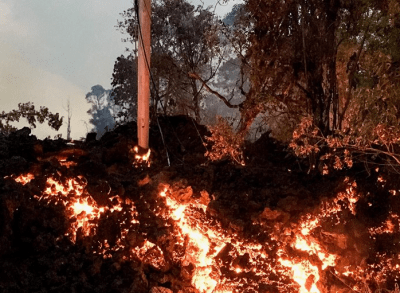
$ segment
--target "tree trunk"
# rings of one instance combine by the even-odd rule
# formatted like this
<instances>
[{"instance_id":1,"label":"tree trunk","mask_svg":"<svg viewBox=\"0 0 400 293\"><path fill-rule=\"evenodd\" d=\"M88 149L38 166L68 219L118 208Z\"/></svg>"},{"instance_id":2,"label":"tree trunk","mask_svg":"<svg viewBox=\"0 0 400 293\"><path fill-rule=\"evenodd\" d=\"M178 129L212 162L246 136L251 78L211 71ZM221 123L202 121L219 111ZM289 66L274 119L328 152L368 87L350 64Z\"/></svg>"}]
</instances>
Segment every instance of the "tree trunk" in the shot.
<instances>
[{"instance_id":1,"label":"tree trunk","mask_svg":"<svg viewBox=\"0 0 400 293\"><path fill-rule=\"evenodd\" d=\"M68 107L67 105L68 116L67 133L67 140L71 140L71 120L72 114L70 106L70 100L68 100Z\"/></svg>"},{"instance_id":2,"label":"tree trunk","mask_svg":"<svg viewBox=\"0 0 400 293\"><path fill-rule=\"evenodd\" d=\"M200 94L198 91L197 85L196 83L196 79L192 79L191 82L192 91L193 101L193 109L196 123L200 123L200 107L199 102Z\"/></svg>"},{"instance_id":3,"label":"tree trunk","mask_svg":"<svg viewBox=\"0 0 400 293\"><path fill-rule=\"evenodd\" d=\"M338 1L331 1L325 0L322 5L326 14L324 19L317 19L315 15L311 14L308 15L309 19L310 31L309 33L317 35L316 44L319 48L315 50L316 56L311 56L308 62L313 63L313 70L309 70L306 79L310 94L312 115L314 119L314 123L318 126L324 135L328 135L337 127L338 103L336 68L336 20L339 6ZM312 40L314 37L308 37ZM320 37L321 34L325 37Z\"/></svg>"}]
</instances>

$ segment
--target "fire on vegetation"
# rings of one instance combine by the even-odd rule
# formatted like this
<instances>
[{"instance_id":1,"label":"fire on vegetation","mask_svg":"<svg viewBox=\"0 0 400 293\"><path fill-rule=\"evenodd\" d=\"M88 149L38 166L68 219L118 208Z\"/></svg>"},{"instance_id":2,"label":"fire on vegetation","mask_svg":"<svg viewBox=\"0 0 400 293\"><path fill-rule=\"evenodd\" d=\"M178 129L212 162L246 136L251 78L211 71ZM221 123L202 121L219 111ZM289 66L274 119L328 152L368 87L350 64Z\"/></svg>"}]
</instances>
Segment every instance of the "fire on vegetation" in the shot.
<instances>
[{"instance_id":1,"label":"fire on vegetation","mask_svg":"<svg viewBox=\"0 0 400 293\"><path fill-rule=\"evenodd\" d=\"M134 289L140 283L145 289L132 292L189 292L212 293L245 292L293 292L308 293L351 292L373 292L384 288L389 292L399 292L397 285L400 275L400 256L399 252L400 218L396 205L399 190L391 189L386 196L389 203L386 214L379 213L379 219L371 219L371 223L363 222L368 212L379 212L375 200L368 191L361 190L356 180L349 177L344 178L333 195L322 198L316 203L299 211L295 205L302 205L293 196L258 206L257 210L245 216L238 214L224 217L237 208L235 197L222 208L217 205L219 195L197 187L182 179L165 172L152 174L142 169L143 174L136 178L136 194L114 188L112 183L100 180L94 189L84 175L77 162L66 165L66 159L58 159L59 167L57 172L36 171L14 176L6 176L5 180L20 185L21 190L30 190L32 204L60 211L65 218L65 231L54 240L57 247L68 241L72 246L82 246L86 254L97 258L99 262L111 261L118 271L125 270L120 264L130 266L130 272L138 276L130 286ZM376 175L374 184L383 190L388 181L381 175ZM150 164L149 153L144 157L136 158L135 166ZM117 172L112 165L107 172ZM244 198L245 205L255 205ZM18 212L14 206L13 214Z\"/></svg>"}]
</instances>

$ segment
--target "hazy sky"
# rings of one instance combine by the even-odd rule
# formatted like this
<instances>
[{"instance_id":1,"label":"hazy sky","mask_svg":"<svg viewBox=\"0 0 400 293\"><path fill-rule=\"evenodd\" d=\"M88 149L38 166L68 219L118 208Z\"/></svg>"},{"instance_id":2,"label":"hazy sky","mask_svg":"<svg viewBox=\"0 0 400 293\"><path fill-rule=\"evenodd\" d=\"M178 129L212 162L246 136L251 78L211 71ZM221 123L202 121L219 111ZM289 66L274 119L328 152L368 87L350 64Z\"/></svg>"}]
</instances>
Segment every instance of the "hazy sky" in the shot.
<instances>
[{"instance_id":1,"label":"hazy sky","mask_svg":"<svg viewBox=\"0 0 400 293\"><path fill-rule=\"evenodd\" d=\"M85 98L86 93L90 92L91 87L98 84L102 85L106 89L111 89L111 79L114 63L117 57L125 53L126 43L121 43L122 34L114 28L118 20L123 20L119 14L133 5L131 0L0 0L0 111L8 111L17 108L18 103L32 101L36 107L47 106L51 112L57 112L66 118L67 114L66 108L68 99L71 101L72 115L71 123L72 137L78 139L86 135L89 116L86 112L90 107ZM46 126L35 129L33 133L40 138L61 133L66 139L66 122L57 133ZM225 15L238 0L230 0L228 4L217 6L217 13L221 16ZM208 6L216 4L216 0L192 0L192 4ZM88 125L89 131L92 126Z\"/></svg>"}]
</instances>

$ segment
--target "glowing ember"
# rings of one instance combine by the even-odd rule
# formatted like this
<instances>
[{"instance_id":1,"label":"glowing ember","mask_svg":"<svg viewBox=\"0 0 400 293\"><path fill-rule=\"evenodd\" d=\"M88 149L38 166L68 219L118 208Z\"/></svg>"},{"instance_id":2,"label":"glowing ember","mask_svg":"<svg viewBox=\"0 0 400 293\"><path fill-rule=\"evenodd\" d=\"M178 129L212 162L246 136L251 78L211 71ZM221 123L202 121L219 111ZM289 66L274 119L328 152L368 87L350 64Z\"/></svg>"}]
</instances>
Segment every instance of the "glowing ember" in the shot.
<instances>
[{"instance_id":1,"label":"glowing ember","mask_svg":"<svg viewBox=\"0 0 400 293\"><path fill-rule=\"evenodd\" d=\"M194 274L192 281L192 282L194 286L195 287L201 292L206 292L210 293L215 291L214 290L218 282L210 277L210 275L212 272L212 268L210 267L201 267L196 270L195 276Z\"/></svg>"},{"instance_id":2,"label":"glowing ember","mask_svg":"<svg viewBox=\"0 0 400 293\"><path fill-rule=\"evenodd\" d=\"M291 267L293 280L297 282L300 286L299 293L320 293L319 289L316 287L316 283L319 279L319 271L317 267L312 265L307 261L301 261L297 263L293 262L289 260L279 259L283 266Z\"/></svg>"},{"instance_id":3,"label":"glowing ember","mask_svg":"<svg viewBox=\"0 0 400 293\"><path fill-rule=\"evenodd\" d=\"M21 185L26 185L28 183L33 179L35 178L33 174L28 173L26 174L22 174L15 178L13 179L17 182L23 184ZM4 177L6 178L9 176Z\"/></svg>"},{"instance_id":4,"label":"glowing ember","mask_svg":"<svg viewBox=\"0 0 400 293\"><path fill-rule=\"evenodd\" d=\"M68 161L65 159L61 160L59 160L60 165L69 168L72 166L76 166L77 164L76 162L72 161Z\"/></svg>"},{"instance_id":5,"label":"glowing ember","mask_svg":"<svg viewBox=\"0 0 400 293\"><path fill-rule=\"evenodd\" d=\"M321 270L325 270L329 266L335 266L336 256L327 254L310 234L313 230L319 226L319 219L310 219L312 218L309 214L304 221L300 223L300 233L296 234L294 242L291 244L292 248L300 251L307 252L310 256L314 255L317 256L320 262L312 263L307 259L290 258L290 256L281 249L278 254L280 255L279 261L282 265L291 269L291 273L293 280L299 284L300 288L300 293L321 293L317 287L317 283L320 278Z\"/></svg>"},{"instance_id":6,"label":"glowing ember","mask_svg":"<svg viewBox=\"0 0 400 293\"><path fill-rule=\"evenodd\" d=\"M87 214L92 214L93 210L93 207L87 203L87 199L86 201L85 199L83 203L81 199L80 201L74 203L72 207L73 211L76 216L82 213L83 212Z\"/></svg>"},{"instance_id":7,"label":"glowing ember","mask_svg":"<svg viewBox=\"0 0 400 293\"><path fill-rule=\"evenodd\" d=\"M224 254L226 249L231 247L231 252L228 254L234 257L245 257L248 261L246 271L236 264L231 264L228 270L237 275L244 273L246 275L253 275L259 282L272 283L276 282L269 280L269 274L279 272L284 273L283 269L275 269L271 267L269 256L263 251L265 246L258 243L247 243L235 234L229 233L217 225L209 225L200 219L202 214L196 214L204 211L206 206L198 203L188 204L179 203L172 195L169 186L164 186L160 192L160 196L164 197L170 210L168 216L174 220L180 229L180 235L181 243L186 246L186 254L181 264L185 266L190 263L195 266L191 282L196 289L203 293L218 293L239 292L245 281L238 277L230 278L223 277L220 267L220 253ZM254 282L254 288L258 288L258 284Z\"/></svg>"},{"instance_id":8,"label":"glowing ember","mask_svg":"<svg viewBox=\"0 0 400 293\"><path fill-rule=\"evenodd\" d=\"M48 178L43 192L33 198L47 205L58 205L64 208L69 225L66 235L73 243L82 237L93 238L93 252L109 259L119 254L124 261L135 260L164 272L176 265L182 269L187 268L186 280L201 293L261 292L279 292L324 293L323 288L327 273L334 274L338 279L351 277L352 283L345 286L355 291L360 291L365 280L384 282L389 274L400 274L400 256L396 254L381 253L374 256L378 260L377 264L352 263L350 259L343 265L343 257L331 251L344 251L348 248L347 237L335 232L335 227L346 228L342 214L346 214L348 219L355 218L358 202L367 202L364 195L358 194L356 182L346 178L344 191L339 193L334 198L325 200L311 212L299 216L296 220L284 225L278 219L282 212L266 208L267 215L262 223L254 218L253 226L260 225L259 234L250 239L243 231L246 227L230 223L229 230L207 212L210 199L206 191L200 192L200 199L192 198L192 190L161 184L159 188L158 203L162 202L159 208L152 212L158 217L155 222L165 221L165 226L172 235L160 236L160 239L168 239L167 244L153 235L147 239L145 233L139 233L139 216L133 201L116 196L109 196L101 207L88 192L85 178L80 177L60 179L64 177L60 173ZM386 219L379 224L366 229L366 235L374 239L400 232L400 216L391 210ZM102 225L110 230L118 230L114 239L95 238L100 232ZM31 173L13 179L24 185L34 178ZM328 225L333 228L332 232L324 231L323 227ZM149 207L148 203L141 197L141 203ZM334 240L324 243L324 236ZM358 250L358 242L352 245ZM342 266L336 269L341 260Z\"/></svg>"},{"instance_id":9,"label":"glowing ember","mask_svg":"<svg viewBox=\"0 0 400 293\"><path fill-rule=\"evenodd\" d=\"M102 211L98 209L94 203L89 203L89 201L93 202L90 197L87 198L81 198L69 206L68 209L72 212L71 219L75 219L75 222L72 222L69 231L70 232L66 234L71 236L72 241L75 242L76 240L76 234L78 229L82 229L82 235L87 236L94 234L94 230L97 225L93 223L93 220L99 218Z\"/></svg>"},{"instance_id":10,"label":"glowing ember","mask_svg":"<svg viewBox=\"0 0 400 293\"><path fill-rule=\"evenodd\" d=\"M72 221L66 234L74 243L76 240L77 231L80 229L83 236L87 236L94 235L97 228L99 218L106 211L114 212L122 210L121 204L122 200L117 196L109 198L110 206L99 207L94 199L87 193L85 180L81 177L67 179L64 183L49 176L46 183L46 187L42 195L36 196L34 197L40 201L47 201L48 203L61 204L66 207L67 214Z\"/></svg>"},{"instance_id":11,"label":"glowing ember","mask_svg":"<svg viewBox=\"0 0 400 293\"><path fill-rule=\"evenodd\" d=\"M147 164L148 167L150 167L150 157L151 151L149 148L146 153L142 155L140 154L139 153L139 147L137 146L136 145L133 149L134 156L135 160L133 164L135 166L141 165L143 164Z\"/></svg>"},{"instance_id":12,"label":"glowing ember","mask_svg":"<svg viewBox=\"0 0 400 293\"><path fill-rule=\"evenodd\" d=\"M171 218L176 221L181 230L183 235L182 238L189 237L189 242L188 244L191 253L187 257L189 262L196 264L196 269L192 281L193 286L197 288L201 292L205 292L209 293L213 292L217 284L217 281L213 279L210 275L212 271L211 267L213 264L213 257L208 255L210 250L210 240L197 229L192 227L186 218L185 211L188 206L179 203L171 198L167 198L166 203L172 211ZM168 188L164 188L160 193L161 196L166 197Z\"/></svg>"}]
</instances>

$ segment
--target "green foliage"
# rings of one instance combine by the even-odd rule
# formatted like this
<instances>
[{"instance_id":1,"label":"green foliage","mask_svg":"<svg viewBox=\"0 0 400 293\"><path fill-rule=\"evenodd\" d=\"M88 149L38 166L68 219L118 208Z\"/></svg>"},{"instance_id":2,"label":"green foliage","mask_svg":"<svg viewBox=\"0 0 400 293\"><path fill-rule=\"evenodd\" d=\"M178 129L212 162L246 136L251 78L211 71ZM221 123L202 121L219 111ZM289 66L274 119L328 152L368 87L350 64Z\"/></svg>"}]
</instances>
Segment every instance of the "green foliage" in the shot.
<instances>
[{"instance_id":1,"label":"green foliage","mask_svg":"<svg viewBox=\"0 0 400 293\"><path fill-rule=\"evenodd\" d=\"M215 69L219 64L219 44L218 29L219 23L213 13L208 9L204 9L200 6L196 7L183 0L160 0L152 2L152 42L151 67L152 74L155 85L153 89L154 104L160 102L165 114L189 114L199 119L200 102L202 98L201 90L196 81L187 75L191 72L195 72L207 80L213 77L215 73ZM130 109L135 107L135 96L126 94L119 89L123 87L134 90L135 82L125 80L135 78L134 58L125 59L120 57L115 64L113 78L113 90L120 105L124 103L128 104ZM129 34L130 38L124 41L136 42L140 41L138 33L137 20L135 7L129 9L122 14L124 21L119 22L118 26L120 30ZM132 67L134 72L130 71Z\"/></svg>"},{"instance_id":2,"label":"green foliage","mask_svg":"<svg viewBox=\"0 0 400 293\"><path fill-rule=\"evenodd\" d=\"M395 60L400 52L399 44L396 38L392 38L393 34L397 34L396 20L400 12L399 2L389 0L382 2L380 7L373 1L364 1L363 12L359 13L357 34L363 37L349 38L343 41L338 51L337 58L338 87L340 99L339 114L339 129L356 137L362 137L366 140L373 141L375 129L380 125L399 128L400 110L399 63Z\"/></svg>"},{"instance_id":3,"label":"green foliage","mask_svg":"<svg viewBox=\"0 0 400 293\"><path fill-rule=\"evenodd\" d=\"M368 139L371 135L372 129L379 124L384 124L393 127L399 127L400 115L400 79L397 70L393 69L390 61L390 57L385 55L377 51L365 55L361 63L364 67L363 78L369 82L359 83L357 88L353 90L349 107L348 114L345 118L345 125L349 132L364 136Z\"/></svg>"},{"instance_id":4,"label":"green foliage","mask_svg":"<svg viewBox=\"0 0 400 293\"><path fill-rule=\"evenodd\" d=\"M41 124L47 121L48 125L55 130L57 130L62 126L63 118L59 118L59 113L54 114L50 112L48 108L41 106L40 110L36 110L34 105L30 102L26 103L18 103L18 109L6 113L4 110L0 115L0 133L7 135L11 132L17 129L9 123L15 122L19 122L21 118L25 118L31 127L36 128L36 124L37 122Z\"/></svg>"},{"instance_id":5,"label":"green foliage","mask_svg":"<svg viewBox=\"0 0 400 293\"><path fill-rule=\"evenodd\" d=\"M137 83L138 79L137 74L137 58L135 58L131 55L125 57L122 55L118 57L114 65L114 71L112 75L112 90L110 95L114 97L115 106L116 105L120 107L120 111L116 114L120 122L127 121L132 119L136 120L137 110Z\"/></svg>"}]
</instances>

